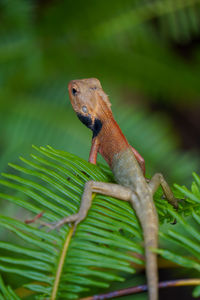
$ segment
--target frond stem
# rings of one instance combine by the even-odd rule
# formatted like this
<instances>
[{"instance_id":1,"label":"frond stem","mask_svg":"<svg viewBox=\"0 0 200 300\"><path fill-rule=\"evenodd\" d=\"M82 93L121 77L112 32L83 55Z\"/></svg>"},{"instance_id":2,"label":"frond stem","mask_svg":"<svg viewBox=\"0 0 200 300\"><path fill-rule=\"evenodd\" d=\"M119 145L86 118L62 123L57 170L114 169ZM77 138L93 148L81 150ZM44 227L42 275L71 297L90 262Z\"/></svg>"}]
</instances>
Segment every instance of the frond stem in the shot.
<instances>
[{"instance_id":1,"label":"frond stem","mask_svg":"<svg viewBox=\"0 0 200 300\"><path fill-rule=\"evenodd\" d=\"M147 285L141 285L133 287L107 293L106 294L96 295L89 297L82 298L79 300L98 300L111 299L123 296L128 295L134 294L142 292L149 290L148 289ZM168 281L160 282L159 284L159 288L173 287L180 286L200 285L200 279L196 278L192 278L194 279L181 279Z\"/></svg>"},{"instance_id":2,"label":"frond stem","mask_svg":"<svg viewBox=\"0 0 200 300\"><path fill-rule=\"evenodd\" d=\"M65 259L69 246L71 239L72 236L74 231L74 226L72 226L67 234L67 236L63 246L62 251L58 265L58 266L54 283L50 300L55 300L56 298L58 288L60 280L60 279L62 272Z\"/></svg>"}]
</instances>

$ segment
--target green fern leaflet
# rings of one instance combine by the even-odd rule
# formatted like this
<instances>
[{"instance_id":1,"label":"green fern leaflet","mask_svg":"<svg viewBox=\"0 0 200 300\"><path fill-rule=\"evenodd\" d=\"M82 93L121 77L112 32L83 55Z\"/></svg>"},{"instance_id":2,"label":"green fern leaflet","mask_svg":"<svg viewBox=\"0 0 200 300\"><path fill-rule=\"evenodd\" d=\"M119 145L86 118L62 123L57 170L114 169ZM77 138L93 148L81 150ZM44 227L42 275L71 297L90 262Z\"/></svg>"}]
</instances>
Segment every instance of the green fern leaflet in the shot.
<instances>
[{"instance_id":1,"label":"green fern leaflet","mask_svg":"<svg viewBox=\"0 0 200 300\"><path fill-rule=\"evenodd\" d=\"M76 233L72 237L72 229L69 225L65 225L58 231L47 231L47 227L38 228L38 223L56 222L61 218L77 212L79 208L81 196L85 182L91 179L93 180L109 182L113 180L112 174L108 168L103 165L95 166L72 154L54 149L48 146L39 148L34 147L36 152L28 159L21 158L23 165L10 164L13 170L10 174L4 173L0 183L4 187L0 195L1 199L6 199L19 207L23 208L23 219L17 220L7 216L0 216L0 225L16 235L18 239L15 243L0 241L0 248L7 252L6 256L0 256L0 271L26 277L27 283L23 286L37 295L35 299L75 299L80 298L80 294L85 293L89 294L91 288L108 288L111 282L125 280L125 275L137 272L133 265L144 264L143 259L142 232L138 221L129 203L124 202L107 196L99 195L95 196L92 207L86 219L78 227ZM196 198L192 199L188 197L187 190L177 186L177 193L183 198L185 194L188 199L180 204L179 213L175 212L165 199L162 199L160 190L156 195L155 200L161 224L166 220L171 223L175 217L185 230L191 232L190 238L184 237L177 232L175 226L164 235L161 228L160 235L170 241L172 240L186 248L189 253L188 257L172 253L170 249L162 250L157 250L163 257L177 262L181 265L200 270L200 263L194 260L200 252L199 241L200 237L196 229L186 223L181 214L192 215L196 222L200 225L199 208L200 197L197 190L198 178L196 174ZM31 215L24 214L25 209L34 216L44 211L42 218L31 226L23 222ZM188 243L193 246L188 248Z\"/></svg>"}]
</instances>

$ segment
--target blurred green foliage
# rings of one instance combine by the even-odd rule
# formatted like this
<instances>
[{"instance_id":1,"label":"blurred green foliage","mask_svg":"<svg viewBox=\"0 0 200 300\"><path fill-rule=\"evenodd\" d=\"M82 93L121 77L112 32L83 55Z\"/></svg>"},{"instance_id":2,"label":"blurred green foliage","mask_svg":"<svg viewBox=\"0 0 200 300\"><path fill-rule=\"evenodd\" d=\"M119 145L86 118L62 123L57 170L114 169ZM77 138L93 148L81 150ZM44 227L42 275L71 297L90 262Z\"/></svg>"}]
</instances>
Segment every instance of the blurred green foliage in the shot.
<instances>
[{"instance_id":1,"label":"blurred green foliage","mask_svg":"<svg viewBox=\"0 0 200 300\"><path fill-rule=\"evenodd\" d=\"M189 62L176 52L173 45L177 43L185 43L199 36L199 1L192 0L172 1L167 0L159 1L120 1L45 1L1 0L0 5L1 14L0 41L0 59L1 63L0 82L0 170L4 169L9 161L14 161L18 155L30 152L31 144L44 145L48 144L77 154L87 159L91 133L78 122L70 106L67 96L67 82L72 79L87 77L98 77L102 82L106 92L110 95L116 117L131 143L139 150L146 160L148 173L158 170L165 172L172 181L181 182L191 181L190 172L199 168L199 159L194 155L177 152L179 141L176 136L176 131L172 126L166 116L156 114L149 111L144 112L144 108L140 103L159 100L189 105L193 102L197 101L200 89L199 80L199 50L197 46Z\"/></svg>"}]
</instances>

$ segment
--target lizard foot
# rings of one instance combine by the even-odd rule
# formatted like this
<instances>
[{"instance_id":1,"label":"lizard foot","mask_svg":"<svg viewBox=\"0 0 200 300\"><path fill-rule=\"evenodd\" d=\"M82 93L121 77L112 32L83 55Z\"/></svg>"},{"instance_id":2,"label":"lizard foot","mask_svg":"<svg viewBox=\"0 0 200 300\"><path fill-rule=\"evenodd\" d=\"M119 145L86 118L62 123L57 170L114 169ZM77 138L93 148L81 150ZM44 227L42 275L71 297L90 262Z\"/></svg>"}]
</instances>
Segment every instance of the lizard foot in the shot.
<instances>
[{"instance_id":1,"label":"lizard foot","mask_svg":"<svg viewBox=\"0 0 200 300\"><path fill-rule=\"evenodd\" d=\"M174 197L172 198L174 199L170 199L170 202L165 195L161 195L163 196L160 198L168 200L169 203L173 206L175 210L178 210L179 202L182 200Z\"/></svg>"},{"instance_id":2,"label":"lizard foot","mask_svg":"<svg viewBox=\"0 0 200 300\"><path fill-rule=\"evenodd\" d=\"M181 200L174 197L174 199L170 202L171 204L175 209L176 210L178 210L179 202Z\"/></svg>"},{"instance_id":3,"label":"lizard foot","mask_svg":"<svg viewBox=\"0 0 200 300\"><path fill-rule=\"evenodd\" d=\"M74 235L77 226L85 217L86 216L82 217L80 214L76 213L78 214L74 214L67 217L65 217L62 219L56 222L48 223L41 222L43 223L40 225L48 227L50 229L47 231L51 231L56 229L59 230L59 228L63 226L64 224L69 223L69 225L72 223L74 223L73 233Z\"/></svg>"}]
</instances>

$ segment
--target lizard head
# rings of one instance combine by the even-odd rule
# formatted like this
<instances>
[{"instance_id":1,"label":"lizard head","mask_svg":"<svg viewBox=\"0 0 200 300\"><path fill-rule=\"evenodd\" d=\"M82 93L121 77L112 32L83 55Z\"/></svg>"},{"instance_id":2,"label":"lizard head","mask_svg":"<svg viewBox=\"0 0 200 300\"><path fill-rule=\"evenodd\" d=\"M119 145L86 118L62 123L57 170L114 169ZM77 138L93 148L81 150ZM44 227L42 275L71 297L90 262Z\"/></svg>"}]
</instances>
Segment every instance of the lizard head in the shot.
<instances>
[{"instance_id":1,"label":"lizard head","mask_svg":"<svg viewBox=\"0 0 200 300\"><path fill-rule=\"evenodd\" d=\"M112 115L111 109L111 105L107 95L105 93L102 88L99 80L95 78L88 78L90 79L73 80L69 82L68 87L69 95L72 106L78 117L81 121L83 123L89 128L93 131L93 137L97 136L100 131L102 127L103 121L111 115Z\"/></svg>"}]
</instances>

